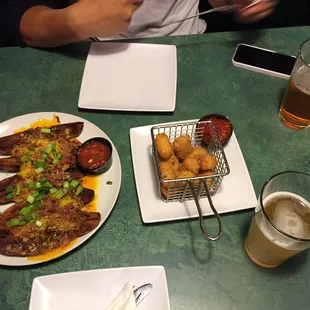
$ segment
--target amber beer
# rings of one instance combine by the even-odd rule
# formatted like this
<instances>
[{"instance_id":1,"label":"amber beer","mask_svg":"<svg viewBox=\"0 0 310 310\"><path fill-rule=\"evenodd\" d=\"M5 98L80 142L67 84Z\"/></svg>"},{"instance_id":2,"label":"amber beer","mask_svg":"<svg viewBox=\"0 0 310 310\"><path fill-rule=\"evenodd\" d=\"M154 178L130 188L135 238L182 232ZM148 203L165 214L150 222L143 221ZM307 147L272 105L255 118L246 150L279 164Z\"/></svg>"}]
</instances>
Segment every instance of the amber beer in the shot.
<instances>
[{"instance_id":1,"label":"amber beer","mask_svg":"<svg viewBox=\"0 0 310 310\"><path fill-rule=\"evenodd\" d=\"M279 228L293 238L288 237L282 234L265 220L262 210L258 211L253 218L250 227L248 235L245 242L246 251L251 260L262 267L271 268L275 267L304 250L309 244L306 242L301 242L295 239L310 239L310 204L300 196L287 192L278 192L267 197L265 203L265 212L269 220L275 224Z\"/></svg>"},{"instance_id":2,"label":"amber beer","mask_svg":"<svg viewBox=\"0 0 310 310\"><path fill-rule=\"evenodd\" d=\"M307 129L310 125L310 40L306 40L301 46L298 53L294 67L291 74L291 78L287 89L281 104L279 114L279 118L283 124L290 128L295 129Z\"/></svg>"},{"instance_id":3,"label":"amber beer","mask_svg":"<svg viewBox=\"0 0 310 310\"><path fill-rule=\"evenodd\" d=\"M294 129L300 129L307 128L310 124L310 84L308 88L304 88L300 85L294 82L293 78L291 78L287 89L280 108L280 112L279 116L281 121L288 127ZM310 75L309 73L308 79L310 79Z\"/></svg>"}]
</instances>

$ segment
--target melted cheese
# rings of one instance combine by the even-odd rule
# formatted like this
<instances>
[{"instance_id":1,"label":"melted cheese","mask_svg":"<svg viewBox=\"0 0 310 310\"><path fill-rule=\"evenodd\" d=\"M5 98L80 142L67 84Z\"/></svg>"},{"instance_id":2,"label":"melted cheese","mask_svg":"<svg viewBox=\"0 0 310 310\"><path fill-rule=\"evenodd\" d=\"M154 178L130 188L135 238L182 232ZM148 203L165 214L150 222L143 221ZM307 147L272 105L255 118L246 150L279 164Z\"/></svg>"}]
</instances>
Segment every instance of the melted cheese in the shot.
<instances>
[{"instance_id":1,"label":"melted cheese","mask_svg":"<svg viewBox=\"0 0 310 310\"><path fill-rule=\"evenodd\" d=\"M66 252L76 243L77 239L76 239L72 241L66 246L61 248L59 248L44 254L36 256L28 257L27 259L30 261L47 261L56 258L60 256Z\"/></svg>"},{"instance_id":2,"label":"melted cheese","mask_svg":"<svg viewBox=\"0 0 310 310\"><path fill-rule=\"evenodd\" d=\"M60 123L58 120L57 116L54 113L52 120L47 119L43 118L42 118L39 120L32 123L27 127L23 127L16 130L13 132L16 133L21 132L26 130L30 128L42 127L46 127L56 125Z\"/></svg>"}]
</instances>

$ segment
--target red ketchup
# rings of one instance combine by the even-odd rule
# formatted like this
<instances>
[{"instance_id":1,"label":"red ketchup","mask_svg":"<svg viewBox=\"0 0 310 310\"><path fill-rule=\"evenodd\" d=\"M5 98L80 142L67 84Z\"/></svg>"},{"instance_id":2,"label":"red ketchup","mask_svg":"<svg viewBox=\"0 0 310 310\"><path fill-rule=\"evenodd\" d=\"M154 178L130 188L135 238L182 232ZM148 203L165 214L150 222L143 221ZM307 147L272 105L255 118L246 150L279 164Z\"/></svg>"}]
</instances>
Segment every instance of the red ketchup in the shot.
<instances>
[{"instance_id":1,"label":"red ketchup","mask_svg":"<svg viewBox=\"0 0 310 310\"><path fill-rule=\"evenodd\" d=\"M215 126L222 144L227 141L230 137L231 136L232 128L231 124L228 120L224 118L220 118L215 116L212 116L203 120L208 121L212 121ZM211 126L206 124L202 124L201 127L204 127L204 131L203 136L202 138L205 144L209 144L212 130Z\"/></svg>"},{"instance_id":2,"label":"red ketchup","mask_svg":"<svg viewBox=\"0 0 310 310\"><path fill-rule=\"evenodd\" d=\"M96 141L91 141L79 150L78 156L78 160L81 166L85 169L95 169L101 166L108 160L111 155L111 151L108 146L100 142Z\"/></svg>"}]
</instances>

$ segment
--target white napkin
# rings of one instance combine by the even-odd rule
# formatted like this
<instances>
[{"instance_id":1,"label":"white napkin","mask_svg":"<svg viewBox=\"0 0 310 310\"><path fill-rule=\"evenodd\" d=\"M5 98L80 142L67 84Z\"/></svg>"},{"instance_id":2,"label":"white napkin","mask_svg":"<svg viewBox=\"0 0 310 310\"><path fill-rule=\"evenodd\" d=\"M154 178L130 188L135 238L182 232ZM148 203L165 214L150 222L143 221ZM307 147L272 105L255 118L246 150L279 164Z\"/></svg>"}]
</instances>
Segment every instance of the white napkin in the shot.
<instances>
[{"instance_id":1,"label":"white napkin","mask_svg":"<svg viewBox=\"0 0 310 310\"><path fill-rule=\"evenodd\" d=\"M136 306L135 299L133 292L133 285L129 282L127 282L124 286L121 292L116 296L112 302L106 309L107 310L136 310Z\"/></svg>"}]
</instances>

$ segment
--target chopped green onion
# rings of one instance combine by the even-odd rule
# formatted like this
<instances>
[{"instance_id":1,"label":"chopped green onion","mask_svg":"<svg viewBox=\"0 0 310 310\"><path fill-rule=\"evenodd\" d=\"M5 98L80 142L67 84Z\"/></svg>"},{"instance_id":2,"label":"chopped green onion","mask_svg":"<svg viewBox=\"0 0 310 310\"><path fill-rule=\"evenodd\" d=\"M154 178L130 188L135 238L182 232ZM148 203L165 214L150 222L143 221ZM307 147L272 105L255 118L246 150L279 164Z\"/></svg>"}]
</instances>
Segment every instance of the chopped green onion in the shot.
<instances>
[{"instance_id":1,"label":"chopped green onion","mask_svg":"<svg viewBox=\"0 0 310 310\"><path fill-rule=\"evenodd\" d=\"M44 161L36 161L34 162L35 168L44 167L45 163Z\"/></svg>"},{"instance_id":2,"label":"chopped green onion","mask_svg":"<svg viewBox=\"0 0 310 310\"><path fill-rule=\"evenodd\" d=\"M19 226L23 226L27 224L27 222L25 221L19 221L18 227Z\"/></svg>"},{"instance_id":3,"label":"chopped green onion","mask_svg":"<svg viewBox=\"0 0 310 310\"><path fill-rule=\"evenodd\" d=\"M42 221L38 220L36 220L35 225L39 228L43 225Z\"/></svg>"},{"instance_id":4,"label":"chopped green onion","mask_svg":"<svg viewBox=\"0 0 310 310\"><path fill-rule=\"evenodd\" d=\"M64 189L65 188L69 188L70 184L68 181L65 181L63 184Z\"/></svg>"},{"instance_id":5,"label":"chopped green onion","mask_svg":"<svg viewBox=\"0 0 310 310\"><path fill-rule=\"evenodd\" d=\"M83 186L79 185L76 191L75 195L78 196L83 190Z\"/></svg>"},{"instance_id":6,"label":"chopped green onion","mask_svg":"<svg viewBox=\"0 0 310 310\"><path fill-rule=\"evenodd\" d=\"M34 198L36 198L41 194L37 191L34 192L30 195Z\"/></svg>"},{"instance_id":7,"label":"chopped green onion","mask_svg":"<svg viewBox=\"0 0 310 310\"><path fill-rule=\"evenodd\" d=\"M76 188L79 184L79 181L75 180L72 180L70 183L70 187L72 188Z\"/></svg>"},{"instance_id":8,"label":"chopped green onion","mask_svg":"<svg viewBox=\"0 0 310 310\"><path fill-rule=\"evenodd\" d=\"M35 200L35 198L31 195L29 195L26 200L27 200L27 203L28 201L31 205Z\"/></svg>"},{"instance_id":9,"label":"chopped green onion","mask_svg":"<svg viewBox=\"0 0 310 310\"><path fill-rule=\"evenodd\" d=\"M112 185L114 183L111 181L107 181L106 184L108 185Z\"/></svg>"},{"instance_id":10,"label":"chopped green onion","mask_svg":"<svg viewBox=\"0 0 310 310\"><path fill-rule=\"evenodd\" d=\"M49 143L47 147L49 148L53 148L53 144Z\"/></svg>"},{"instance_id":11,"label":"chopped green onion","mask_svg":"<svg viewBox=\"0 0 310 310\"><path fill-rule=\"evenodd\" d=\"M59 163L59 159L55 158L53 161L53 164L58 164Z\"/></svg>"},{"instance_id":12,"label":"chopped green onion","mask_svg":"<svg viewBox=\"0 0 310 310\"><path fill-rule=\"evenodd\" d=\"M62 157L62 153L57 153L56 156L56 158L60 160Z\"/></svg>"},{"instance_id":13,"label":"chopped green onion","mask_svg":"<svg viewBox=\"0 0 310 310\"><path fill-rule=\"evenodd\" d=\"M19 225L20 220L17 218L13 218L11 219L7 222L7 226L11 227Z\"/></svg>"},{"instance_id":14,"label":"chopped green onion","mask_svg":"<svg viewBox=\"0 0 310 310\"><path fill-rule=\"evenodd\" d=\"M62 190L57 190L57 191L54 196L55 199L58 200L62 198L66 195L66 192Z\"/></svg>"},{"instance_id":15,"label":"chopped green onion","mask_svg":"<svg viewBox=\"0 0 310 310\"><path fill-rule=\"evenodd\" d=\"M38 150L43 153L45 152L45 148L39 148Z\"/></svg>"},{"instance_id":16,"label":"chopped green onion","mask_svg":"<svg viewBox=\"0 0 310 310\"><path fill-rule=\"evenodd\" d=\"M7 196L6 194L6 199L9 200L11 200L15 195L15 194L13 191L11 194L10 192Z\"/></svg>"},{"instance_id":17,"label":"chopped green onion","mask_svg":"<svg viewBox=\"0 0 310 310\"><path fill-rule=\"evenodd\" d=\"M16 193L14 194L19 195L20 195L22 190L20 186L17 186Z\"/></svg>"},{"instance_id":18,"label":"chopped green onion","mask_svg":"<svg viewBox=\"0 0 310 310\"><path fill-rule=\"evenodd\" d=\"M44 168L42 167L37 168L35 169L35 173L38 174L42 173L44 170Z\"/></svg>"},{"instance_id":19,"label":"chopped green onion","mask_svg":"<svg viewBox=\"0 0 310 310\"><path fill-rule=\"evenodd\" d=\"M22 156L21 159L22 162L29 162L30 159L29 156Z\"/></svg>"},{"instance_id":20,"label":"chopped green onion","mask_svg":"<svg viewBox=\"0 0 310 310\"><path fill-rule=\"evenodd\" d=\"M23 187L25 188L29 188L30 187L30 183L23 183Z\"/></svg>"},{"instance_id":21,"label":"chopped green onion","mask_svg":"<svg viewBox=\"0 0 310 310\"><path fill-rule=\"evenodd\" d=\"M67 179L70 183L72 180L72 178L69 174L69 177Z\"/></svg>"},{"instance_id":22,"label":"chopped green onion","mask_svg":"<svg viewBox=\"0 0 310 310\"><path fill-rule=\"evenodd\" d=\"M36 199L36 201L41 201L43 199L44 195L39 195Z\"/></svg>"},{"instance_id":23,"label":"chopped green onion","mask_svg":"<svg viewBox=\"0 0 310 310\"><path fill-rule=\"evenodd\" d=\"M46 154L50 154L52 152L52 148L50 148L48 147L45 151Z\"/></svg>"},{"instance_id":24,"label":"chopped green onion","mask_svg":"<svg viewBox=\"0 0 310 310\"><path fill-rule=\"evenodd\" d=\"M46 179L48 178L44 177L39 181L42 183L46 182L48 180Z\"/></svg>"},{"instance_id":25,"label":"chopped green onion","mask_svg":"<svg viewBox=\"0 0 310 310\"><path fill-rule=\"evenodd\" d=\"M8 193L12 193L14 189L14 187L12 186L8 186L7 188L6 186L5 192Z\"/></svg>"},{"instance_id":26,"label":"chopped green onion","mask_svg":"<svg viewBox=\"0 0 310 310\"><path fill-rule=\"evenodd\" d=\"M52 188L53 186L50 182L46 181L48 182L45 182L44 186L49 187L47 188Z\"/></svg>"},{"instance_id":27,"label":"chopped green onion","mask_svg":"<svg viewBox=\"0 0 310 310\"><path fill-rule=\"evenodd\" d=\"M49 156L48 155L44 153L42 156L43 159L45 159Z\"/></svg>"},{"instance_id":28,"label":"chopped green onion","mask_svg":"<svg viewBox=\"0 0 310 310\"><path fill-rule=\"evenodd\" d=\"M35 205L29 205L29 206L22 208L19 213L21 215L26 216L31 213L37 209Z\"/></svg>"},{"instance_id":29,"label":"chopped green onion","mask_svg":"<svg viewBox=\"0 0 310 310\"><path fill-rule=\"evenodd\" d=\"M23 216L25 221L28 223L29 222L33 221L33 220L32 216L28 215L24 215L26 216Z\"/></svg>"},{"instance_id":30,"label":"chopped green onion","mask_svg":"<svg viewBox=\"0 0 310 310\"><path fill-rule=\"evenodd\" d=\"M53 187L53 188L50 189L50 193L53 194L55 194L57 191L57 189Z\"/></svg>"},{"instance_id":31,"label":"chopped green onion","mask_svg":"<svg viewBox=\"0 0 310 310\"><path fill-rule=\"evenodd\" d=\"M51 133L51 129L49 128L41 128L41 133L50 134Z\"/></svg>"},{"instance_id":32,"label":"chopped green onion","mask_svg":"<svg viewBox=\"0 0 310 310\"><path fill-rule=\"evenodd\" d=\"M30 151L34 151L36 149L32 146L29 146L28 149Z\"/></svg>"},{"instance_id":33,"label":"chopped green onion","mask_svg":"<svg viewBox=\"0 0 310 310\"><path fill-rule=\"evenodd\" d=\"M41 187L42 186L40 182L38 182L37 181L36 186L37 189Z\"/></svg>"},{"instance_id":34,"label":"chopped green onion","mask_svg":"<svg viewBox=\"0 0 310 310\"><path fill-rule=\"evenodd\" d=\"M32 189L36 189L36 182L33 182L29 184L29 188Z\"/></svg>"}]
</instances>

